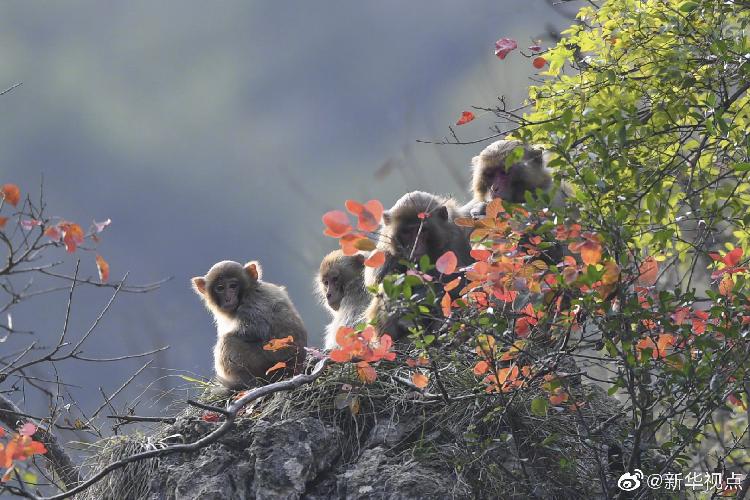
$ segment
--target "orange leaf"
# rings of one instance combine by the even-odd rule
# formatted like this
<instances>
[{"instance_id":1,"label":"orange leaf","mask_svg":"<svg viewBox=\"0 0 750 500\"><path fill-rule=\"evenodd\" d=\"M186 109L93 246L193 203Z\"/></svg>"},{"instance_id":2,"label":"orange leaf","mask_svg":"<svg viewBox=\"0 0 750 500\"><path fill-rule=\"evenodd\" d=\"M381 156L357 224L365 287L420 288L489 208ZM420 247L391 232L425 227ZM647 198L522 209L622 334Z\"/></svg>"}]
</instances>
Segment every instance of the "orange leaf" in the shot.
<instances>
[{"instance_id":1,"label":"orange leaf","mask_svg":"<svg viewBox=\"0 0 750 500\"><path fill-rule=\"evenodd\" d=\"M9 217L0 217L0 229L4 228L7 222L8 218Z\"/></svg>"},{"instance_id":2,"label":"orange leaf","mask_svg":"<svg viewBox=\"0 0 750 500\"><path fill-rule=\"evenodd\" d=\"M343 363L348 362L352 359L351 353L345 350L341 349L335 349L330 352L329 357L332 361L339 363Z\"/></svg>"},{"instance_id":3,"label":"orange leaf","mask_svg":"<svg viewBox=\"0 0 750 500\"><path fill-rule=\"evenodd\" d=\"M534 68L539 69L543 68L546 64L547 62L545 58L541 57L537 57L533 59L532 63L534 67Z\"/></svg>"},{"instance_id":4,"label":"orange leaf","mask_svg":"<svg viewBox=\"0 0 750 500\"><path fill-rule=\"evenodd\" d=\"M550 395L549 400L551 405L555 406L559 406L561 404L565 402L569 399L569 395L565 392L564 391L560 391L559 393L554 395Z\"/></svg>"},{"instance_id":5,"label":"orange leaf","mask_svg":"<svg viewBox=\"0 0 750 500\"><path fill-rule=\"evenodd\" d=\"M74 223L66 222L59 225L62 232L62 238L67 252L72 253L76 251L78 245L84 242L84 232L80 225Z\"/></svg>"},{"instance_id":6,"label":"orange leaf","mask_svg":"<svg viewBox=\"0 0 750 500\"><path fill-rule=\"evenodd\" d=\"M369 363L365 361L361 361L356 364L358 377L359 377L361 381L367 384L374 382L377 376L375 370Z\"/></svg>"},{"instance_id":7,"label":"orange leaf","mask_svg":"<svg viewBox=\"0 0 750 500\"><path fill-rule=\"evenodd\" d=\"M323 215L322 220L327 227L323 234L334 237L340 237L349 232L353 228L350 224L349 218L345 212L337 210L327 212Z\"/></svg>"},{"instance_id":8,"label":"orange leaf","mask_svg":"<svg viewBox=\"0 0 750 500\"><path fill-rule=\"evenodd\" d=\"M495 219L501 213L505 212L505 209L500 198L495 198L490 201L487 205L485 209L486 217L491 219Z\"/></svg>"},{"instance_id":9,"label":"orange leaf","mask_svg":"<svg viewBox=\"0 0 750 500\"><path fill-rule=\"evenodd\" d=\"M99 255L96 255L95 259L101 283L107 282L109 278L110 270L109 265L103 257Z\"/></svg>"},{"instance_id":10,"label":"orange leaf","mask_svg":"<svg viewBox=\"0 0 750 500\"><path fill-rule=\"evenodd\" d=\"M718 289L719 293L723 296L730 296L735 284L733 280L730 275L725 275L719 284Z\"/></svg>"},{"instance_id":11,"label":"orange leaf","mask_svg":"<svg viewBox=\"0 0 750 500\"><path fill-rule=\"evenodd\" d=\"M348 200L344 203L348 211L358 217L358 229L365 231L375 231L379 226L383 211L383 205L377 200L371 200L364 204L362 204L354 200Z\"/></svg>"},{"instance_id":12,"label":"orange leaf","mask_svg":"<svg viewBox=\"0 0 750 500\"><path fill-rule=\"evenodd\" d=\"M601 259L602 255L602 246L597 242L588 240L581 246L581 257L584 263L588 265L594 265L598 263Z\"/></svg>"},{"instance_id":13,"label":"orange leaf","mask_svg":"<svg viewBox=\"0 0 750 500\"><path fill-rule=\"evenodd\" d=\"M270 341L263 345L263 350L273 351L277 351L288 347L292 344L294 340L292 336L288 336L283 338L274 338L270 340Z\"/></svg>"},{"instance_id":14,"label":"orange leaf","mask_svg":"<svg viewBox=\"0 0 750 500\"><path fill-rule=\"evenodd\" d=\"M473 369L473 373L478 376L482 375L482 374L486 373L489 368L489 364L485 361L479 361L474 367Z\"/></svg>"},{"instance_id":15,"label":"orange leaf","mask_svg":"<svg viewBox=\"0 0 750 500\"><path fill-rule=\"evenodd\" d=\"M475 115L472 112L468 111L464 111L459 119L456 123L457 126L463 125L472 121L475 119Z\"/></svg>"},{"instance_id":16,"label":"orange leaf","mask_svg":"<svg viewBox=\"0 0 750 500\"><path fill-rule=\"evenodd\" d=\"M4 184L0 189L0 193L5 201L16 207L20 200L20 190L18 186L14 184Z\"/></svg>"},{"instance_id":17,"label":"orange leaf","mask_svg":"<svg viewBox=\"0 0 750 500\"><path fill-rule=\"evenodd\" d=\"M354 329L350 327L342 326L336 331L336 341L339 346L344 347L350 346L356 338L356 333Z\"/></svg>"},{"instance_id":18,"label":"orange leaf","mask_svg":"<svg viewBox=\"0 0 750 500\"><path fill-rule=\"evenodd\" d=\"M376 252L372 254L369 258L364 261L364 265L368 267L376 268L382 266L385 262L385 256L384 252L380 251L376 251Z\"/></svg>"},{"instance_id":19,"label":"orange leaf","mask_svg":"<svg viewBox=\"0 0 750 500\"><path fill-rule=\"evenodd\" d=\"M360 247L365 248L369 245L361 240L368 240L370 239L360 233L347 233L339 238L339 244L341 247L344 254L348 256L355 255L360 249Z\"/></svg>"},{"instance_id":20,"label":"orange leaf","mask_svg":"<svg viewBox=\"0 0 750 500\"><path fill-rule=\"evenodd\" d=\"M639 276L637 280L639 285L646 286L651 286L656 283L658 276L658 264L654 257L648 256L641 264L639 268Z\"/></svg>"},{"instance_id":21,"label":"orange leaf","mask_svg":"<svg viewBox=\"0 0 750 500\"><path fill-rule=\"evenodd\" d=\"M442 312L445 317L450 317L451 315L451 303L452 303L450 295L446 292L441 300L441 306Z\"/></svg>"},{"instance_id":22,"label":"orange leaf","mask_svg":"<svg viewBox=\"0 0 750 500\"><path fill-rule=\"evenodd\" d=\"M280 369L286 368L286 366L287 366L285 362L278 362L265 371L266 375L267 375L271 373Z\"/></svg>"},{"instance_id":23,"label":"orange leaf","mask_svg":"<svg viewBox=\"0 0 750 500\"><path fill-rule=\"evenodd\" d=\"M436 264L436 269L443 274L452 274L455 272L457 264L457 257L453 251L447 251L441 256L437 259Z\"/></svg>"},{"instance_id":24,"label":"orange leaf","mask_svg":"<svg viewBox=\"0 0 750 500\"><path fill-rule=\"evenodd\" d=\"M421 373L414 373L411 378L412 383L417 387L421 389L425 388L429 381L428 377Z\"/></svg>"},{"instance_id":25,"label":"orange leaf","mask_svg":"<svg viewBox=\"0 0 750 500\"><path fill-rule=\"evenodd\" d=\"M458 277L448 283L444 286L444 290L445 292L449 292L454 289L459 285L461 281L461 277Z\"/></svg>"}]
</instances>

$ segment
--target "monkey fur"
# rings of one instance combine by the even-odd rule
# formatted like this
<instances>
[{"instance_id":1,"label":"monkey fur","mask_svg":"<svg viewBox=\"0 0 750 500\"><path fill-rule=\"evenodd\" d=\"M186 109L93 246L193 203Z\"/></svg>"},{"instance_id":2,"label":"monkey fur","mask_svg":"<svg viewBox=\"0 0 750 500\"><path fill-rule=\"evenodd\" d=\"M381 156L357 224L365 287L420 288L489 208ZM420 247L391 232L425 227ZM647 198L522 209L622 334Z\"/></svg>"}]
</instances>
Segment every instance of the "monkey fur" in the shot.
<instances>
[{"instance_id":1,"label":"monkey fur","mask_svg":"<svg viewBox=\"0 0 750 500\"><path fill-rule=\"evenodd\" d=\"M483 215L488 202L495 198L500 198L505 201L513 203L524 203L526 196L526 192L535 193L537 189L548 193L552 187L553 183L551 174L546 164L544 151L516 140L498 140L488 146L478 155L472 159L472 201L462 208L462 213L467 216L477 217ZM505 163L508 156L519 147L524 147L524 154L521 159L507 167ZM560 190L552 205L558 205L567 194L569 187L563 182Z\"/></svg>"},{"instance_id":2,"label":"monkey fur","mask_svg":"<svg viewBox=\"0 0 750 500\"><path fill-rule=\"evenodd\" d=\"M473 260L470 255L471 248L466 232L454 224L454 219L461 214L453 199L419 191L414 191L404 195L388 210L383 213L383 222L375 251L382 251L385 255L385 262L379 269L365 268L365 285L370 286L380 284L386 275L405 271L405 267L398 261L405 260L416 262L424 255L428 255L432 263L449 250L455 253L459 266L469 265ZM371 301L365 315L368 321L375 321L379 333L388 333L395 339L402 337L408 333L408 327L400 321L397 315L387 313L385 300L382 294L378 294ZM419 218L420 214L425 214L425 218Z\"/></svg>"},{"instance_id":3,"label":"monkey fur","mask_svg":"<svg viewBox=\"0 0 750 500\"><path fill-rule=\"evenodd\" d=\"M302 321L284 287L262 281L262 269L255 260L244 265L231 261L221 261L213 266L205 276L192 278L192 286L213 316L217 329L217 342L214 348L214 365L217 378L225 387L236 390L256 385L257 379L271 380L298 372L304 363L307 333ZM276 351L264 350L262 346L272 339L283 338L292 335L293 342L290 346ZM287 366L267 376L266 371L278 362L285 362Z\"/></svg>"},{"instance_id":4,"label":"monkey fur","mask_svg":"<svg viewBox=\"0 0 750 500\"><path fill-rule=\"evenodd\" d=\"M347 256L340 250L335 250L326 255L322 261L316 279L316 290L317 294L330 313L332 319L326 328L324 343L326 349L336 348L336 333L341 326L353 327L365 321L364 314L371 300L371 295L366 289L363 281L364 263L365 257L359 254Z\"/></svg>"}]
</instances>

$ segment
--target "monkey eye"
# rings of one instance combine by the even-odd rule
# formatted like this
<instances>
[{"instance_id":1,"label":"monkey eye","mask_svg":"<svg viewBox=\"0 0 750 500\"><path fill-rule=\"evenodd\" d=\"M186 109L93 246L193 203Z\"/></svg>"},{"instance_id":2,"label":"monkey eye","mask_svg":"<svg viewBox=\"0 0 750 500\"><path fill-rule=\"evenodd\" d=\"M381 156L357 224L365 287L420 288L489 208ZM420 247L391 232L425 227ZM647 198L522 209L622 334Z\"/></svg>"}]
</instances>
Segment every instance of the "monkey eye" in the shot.
<instances>
[{"instance_id":1,"label":"monkey eye","mask_svg":"<svg viewBox=\"0 0 750 500\"><path fill-rule=\"evenodd\" d=\"M230 289L236 289L238 285L235 283L233 283L229 285Z\"/></svg>"},{"instance_id":2,"label":"monkey eye","mask_svg":"<svg viewBox=\"0 0 750 500\"><path fill-rule=\"evenodd\" d=\"M218 291L223 291L225 287L224 286L223 284L220 284L215 287L215 289Z\"/></svg>"},{"instance_id":3,"label":"monkey eye","mask_svg":"<svg viewBox=\"0 0 750 500\"><path fill-rule=\"evenodd\" d=\"M327 279L325 280L323 280L323 284L324 286L328 286L329 282Z\"/></svg>"}]
</instances>

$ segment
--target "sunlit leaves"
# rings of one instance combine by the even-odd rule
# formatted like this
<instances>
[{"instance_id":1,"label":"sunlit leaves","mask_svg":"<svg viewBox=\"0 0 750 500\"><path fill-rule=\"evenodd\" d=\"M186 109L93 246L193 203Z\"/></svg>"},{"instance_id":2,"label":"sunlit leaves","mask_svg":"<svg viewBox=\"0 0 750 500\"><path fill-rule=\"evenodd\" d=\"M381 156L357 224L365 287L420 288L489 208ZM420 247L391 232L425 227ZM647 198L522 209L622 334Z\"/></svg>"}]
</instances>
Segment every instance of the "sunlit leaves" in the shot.
<instances>
[{"instance_id":1,"label":"sunlit leaves","mask_svg":"<svg viewBox=\"0 0 750 500\"><path fill-rule=\"evenodd\" d=\"M14 184L5 184L0 187L0 197L7 203L15 207L20 202L21 194L20 190L18 186Z\"/></svg>"},{"instance_id":2,"label":"sunlit leaves","mask_svg":"<svg viewBox=\"0 0 750 500\"><path fill-rule=\"evenodd\" d=\"M515 40L508 38L501 38L495 42L495 54L499 59L503 60L509 53L517 48L517 43Z\"/></svg>"},{"instance_id":3,"label":"sunlit leaves","mask_svg":"<svg viewBox=\"0 0 750 500\"><path fill-rule=\"evenodd\" d=\"M339 363L355 362L358 375L363 382L369 383L375 380L376 372L370 364L383 360L394 361L395 354L392 350L392 339L387 333L378 337L373 327L369 326L362 331L358 331L348 327L340 327L336 335L338 347L330 352L329 356L332 361Z\"/></svg>"},{"instance_id":4,"label":"sunlit leaves","mask_svg":"<svg viewBox=\"0 0 750 500\"><path fill-rule=\"evenodd\" d=\"M463 111L459 119L457 120L456 125L461 126L459 125L464 125L474 120L475 116L473 112L467 111Z\"/></svg>"}]
</instances>

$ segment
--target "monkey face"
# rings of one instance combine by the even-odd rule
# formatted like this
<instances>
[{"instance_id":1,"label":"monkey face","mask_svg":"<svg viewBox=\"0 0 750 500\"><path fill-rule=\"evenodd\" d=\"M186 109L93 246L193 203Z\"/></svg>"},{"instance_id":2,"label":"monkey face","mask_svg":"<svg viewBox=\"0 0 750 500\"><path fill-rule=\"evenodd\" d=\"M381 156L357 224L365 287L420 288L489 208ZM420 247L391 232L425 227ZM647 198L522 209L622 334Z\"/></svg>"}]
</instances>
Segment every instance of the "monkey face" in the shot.
<instances>
[{"instance_id":1,"label":"monkey face","mask_svg":"<svg viewBox=\"0 0 750 500\"><path fill-rule=\"evenodd\" d=\"M448 222L448 212L445 206L435 210L425 219L416 218L400 221L396 229L396 239L400 249L399 254L405 258L410 258L415 261L419 260L423 255L429 255L432 260L440 255L440 251L444 246L442 225Z\"/></svg>"},{"instance_id":2,"label":"monkey face","mask_svg":"<svg viewBox=\"0 0 750 500\"><path fill-rule=\"evenodd\" d=\"M241 298L242 289L240 280L236 278L218 278L210 290L214 301L223 312L231 313L235 311L239 305Z\"/></svg>"},{"instance_id":3,"label":"monkey face","mask_svg":"<svg viewBox=\"0 0 750 500\"><path fill-rule=\"evenodd\" d=\"M339 309L344 293L343 286L343 282L337 272L333 271L321 276L321 280L325 294L326 301L330 308L335 311Z\"/></svg>"}]
</instances>

